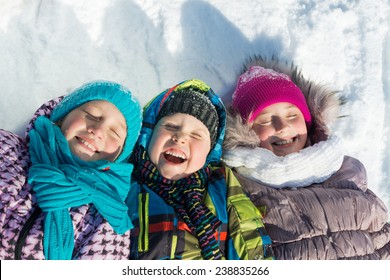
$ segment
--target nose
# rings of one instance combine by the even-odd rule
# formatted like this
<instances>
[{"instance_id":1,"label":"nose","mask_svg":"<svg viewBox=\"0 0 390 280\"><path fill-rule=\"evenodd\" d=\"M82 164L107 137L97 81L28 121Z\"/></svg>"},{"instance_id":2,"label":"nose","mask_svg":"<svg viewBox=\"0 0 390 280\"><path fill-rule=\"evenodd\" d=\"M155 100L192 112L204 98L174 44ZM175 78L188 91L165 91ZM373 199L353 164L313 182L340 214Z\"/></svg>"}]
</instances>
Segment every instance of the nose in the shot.
<instances>
[{"instance_id":1,"label":"nose","mask_svg":"<svg viewBox=\"0 0 390 280\"><path fill-rule=\"evenodd\" d=\"M274 122L275 131L278 133L282 133L286 131L290 126L290 124L285 120L281 118L277 118Z\"/></svg>"},{"instance_id":2,"label":"nose","mask_svg":"<svg viewBox=\"0 0 390 280\"><path fill-rule=\"evenodd\" d=\"M93 123L88 126L88 132L92 134L96 137L100 139L103 139L104 137L104 128L102 123Z\"/></svg>"},{"instance_id":3,"label":"nose","mask_svg":"<svg viewBox=\"0 0 390 280\"><path fill-rule=\"evenodd\" d=\"M177 132L172 135L172 139L174 142L181 143L185 143L187 141L187 137L186 134L179 131Z\"/></svg>"}]
</instances>

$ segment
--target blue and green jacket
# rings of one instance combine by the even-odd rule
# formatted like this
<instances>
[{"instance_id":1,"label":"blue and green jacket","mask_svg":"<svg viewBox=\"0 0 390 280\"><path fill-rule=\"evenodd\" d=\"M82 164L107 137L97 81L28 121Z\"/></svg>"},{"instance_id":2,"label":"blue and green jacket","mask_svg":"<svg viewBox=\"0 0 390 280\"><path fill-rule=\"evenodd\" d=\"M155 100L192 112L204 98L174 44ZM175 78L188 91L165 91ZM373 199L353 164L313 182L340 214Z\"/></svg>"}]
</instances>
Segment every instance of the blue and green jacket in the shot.
<instances>
[{"instance_id":1,"label":"blue and green jacket","mask_svg":"<svg viewBox=\"0 0 390 280\"><path fill-rule=\"evenodd\" d=\"M224 259L272 259L271 241L265 230L261 214L246 195L238 181L229 168L219 166L225 130L226 120L225 108L220 98L215 94L211 88L201 81L197 80L187 80L161 93L147 104L144 109L144 121L138 143L147 149L159 111L168 96L178 89L188 87L196 87L204 91L216 108L219 116L219 125L216 143L207 158L206 165L211 165L213 170L208 183L204 203L222 223L217 230L215 236ZM203 259L197 238L175 211L157 194L144 185L132 180L132 186L127 201L132 222L135 227L131 233L131 259Z\"/></svg>"}]
</instances>

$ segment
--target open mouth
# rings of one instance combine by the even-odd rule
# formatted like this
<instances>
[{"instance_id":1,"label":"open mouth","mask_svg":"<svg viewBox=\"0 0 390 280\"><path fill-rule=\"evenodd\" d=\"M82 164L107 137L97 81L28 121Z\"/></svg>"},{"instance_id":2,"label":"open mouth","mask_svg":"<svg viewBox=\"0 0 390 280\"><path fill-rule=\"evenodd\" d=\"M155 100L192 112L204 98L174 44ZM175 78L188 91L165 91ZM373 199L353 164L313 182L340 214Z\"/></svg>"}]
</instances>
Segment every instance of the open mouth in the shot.
<instances>
[{"instance_id":1,"label":"open mouth","mask_svg":"<svg viewBox=\"0 0 390 280\"><path fill-rule=\"evenodd\" d=\"M176 151L169 150L163 153L164 157L167 161L175 164L179 164L185 162L187 159L184 153L181 153L177 151Z\"/></svg>"},{"instance_id":2,"label":"open mouth","mask_svg":"<svg viewBox=\"0 0 390 280\"><path fill-rule=\"evenodd\" d=\"M96 147L92 145L92 144L83 139L79 137L76 137L79 142L85 147L89 150L95 153L99 153L99 152Z\"/></svg>"},{"instance_id":3,"label":"open mouth","mask_svg":"<svg viewBox=\"0 0 390 280\"><path fill-rule=\"evenodd\" d=\"M297 140L298 138L299 137L295 137L285 140L280 140L273 143L271 144L277 146L282 146L291 144Z\"/></svg>"}]
</instances>

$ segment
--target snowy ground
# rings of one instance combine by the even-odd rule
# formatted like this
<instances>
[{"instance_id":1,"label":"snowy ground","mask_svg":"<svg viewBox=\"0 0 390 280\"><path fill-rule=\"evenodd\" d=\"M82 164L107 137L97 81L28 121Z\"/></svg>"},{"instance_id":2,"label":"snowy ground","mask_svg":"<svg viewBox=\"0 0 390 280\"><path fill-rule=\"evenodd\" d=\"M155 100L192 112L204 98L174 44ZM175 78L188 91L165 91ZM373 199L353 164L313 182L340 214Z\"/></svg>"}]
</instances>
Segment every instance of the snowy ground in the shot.
<instances>
[{"instance_id":1,"label":"snowy ground","mask_svg":"<svg viewBox=\"0 0 390 280\"><path fill-rule=\"evenodd\" d=\"M24 129L35 110L45 101L68 92L85 82L98 79L114 80L128 86L139 99L143 105L158 92L183 80L191 78L204 79L220 96L226 96L234 86L236 77L247 56L257 54L269 56L274 54L283 59L292 60L301 67L305 76L332 86L341 91L350 99L342 114L349 115L335 126L335 132L346 140L346 153L360 159L367 168L370 188L380 195L390 209L390 129L390 0L322 0L277 0L239 1L227 0L189 1L173 0L168 1L154 0L43 0L0 0L0 128L24 135Z\"/></svg>"}]
</instances>

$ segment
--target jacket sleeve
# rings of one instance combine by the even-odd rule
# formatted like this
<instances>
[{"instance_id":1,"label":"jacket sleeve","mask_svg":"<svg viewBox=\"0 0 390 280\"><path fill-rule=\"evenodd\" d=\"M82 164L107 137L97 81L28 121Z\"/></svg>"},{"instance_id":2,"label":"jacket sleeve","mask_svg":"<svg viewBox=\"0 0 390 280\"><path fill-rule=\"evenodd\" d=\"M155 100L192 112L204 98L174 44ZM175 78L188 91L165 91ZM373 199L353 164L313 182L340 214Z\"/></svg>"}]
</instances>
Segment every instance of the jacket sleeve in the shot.
<instances>
[{"instance_id":1,"label":"jacket sleeve","mask_svg":"<svg viewBox=\"0 0 390 280\"><path fill-rule=\"evenodd\" d=\"M19 194L24 184L25 184L29 161L28 150L25 140L13 133L0 129L0 187L1 205L0 210L3 214L10 205L15 205L15 198L20 196Z\"/></svg>"},{"instance_id":2,"label":"jacket sleeve","mask_svg":"<svg viewBox=\"0 0 390 280\"><path fill-rule=\"evenodd\" d=\"M8 192L14 193L18 190L24 185L29 163L28 148L25 140L17 135L7 131L0 129L0 190L1 194Z\"/></svg>"},{"instance_id":3,"label":"jacket sleeve","mask_svg":"<svg viewBox=\"0 0 390 280\"><path fill-rule=\"evenodd\" d=\"M230 239L228 242L227 255L228 259L258 260L273 259L273 254L271 246L271 240L265 229L260 211L255 206L249 198L244 192L240 184L234 175L230 168L226 168L226 180L228 189L227 200L227 208L229 219L228 227Z\"/></svg>"},{"instance_id":4,"label":"jacket sleeve","mask_svg":"<svg viewBox=\"0 0 390 280\"><path fill-rule=\"evenodd\" d=\"M23 188L25 184L29 161L27 145L25 140L17 135L7 131L0 129L0 230L0 259L13 259L15 243L19 233L19 228L24 221L24 216L29 215L29 210L31 207L31 201L26 199L30 197L30 193Z\"/></svg>"}]
</instances>

